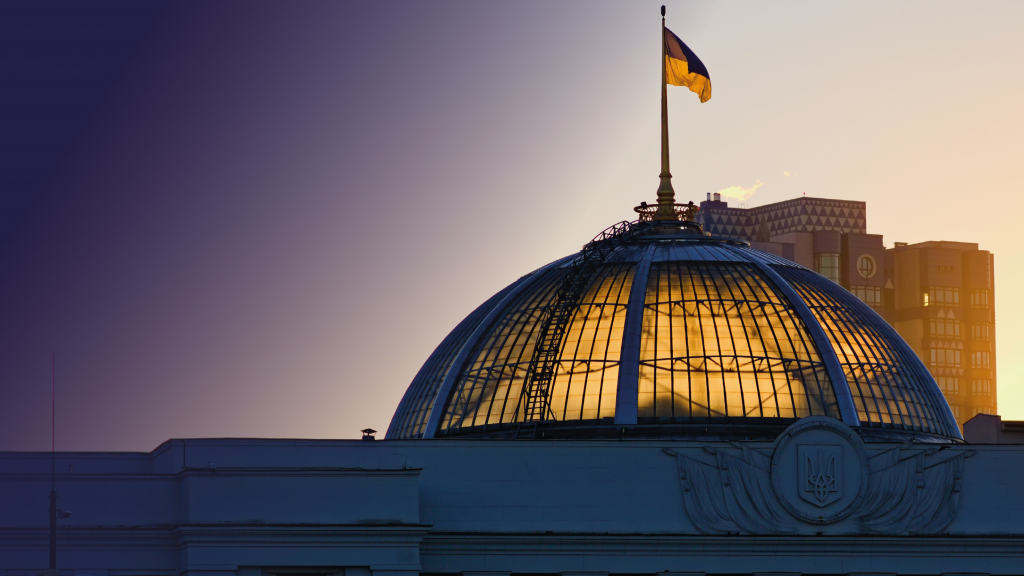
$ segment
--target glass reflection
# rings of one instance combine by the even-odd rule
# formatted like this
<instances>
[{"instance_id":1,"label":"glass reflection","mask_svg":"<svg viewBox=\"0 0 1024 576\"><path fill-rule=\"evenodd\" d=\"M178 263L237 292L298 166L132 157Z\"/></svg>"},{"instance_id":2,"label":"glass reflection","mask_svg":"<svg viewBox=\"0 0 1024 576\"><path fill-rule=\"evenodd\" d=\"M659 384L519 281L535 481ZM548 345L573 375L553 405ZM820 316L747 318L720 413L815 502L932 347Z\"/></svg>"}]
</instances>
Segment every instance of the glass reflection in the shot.
<instances>
[{"instance_id":1,"label":"glass reflection","mask_svg":"<svg viewBox=\"0 0 1024 576\"><path fill-rule=\"evenodd\" d=\"M790 308L752 267L745 265L726 265L671 262L652 265L647 288L640 360L638 417L647 419L732 418L767 417L797 418L818 413L838 417L835 398L825 368L804 325Z\"/></svg>"},{"instance_id":2,"label":"glass reflection","mask_svg":"<svg viewBox=\"0 0 1024 576\"><path fill-rule=\"evenodd\" d=\"M625 316L635 263L603 266L591 282L570 324L564 340L549 399L548 420L592 420L614 416L618 374L618 364ZM458 381L442 421L441 432L454 432L461 429L522 421L519 404L534 348L540 332L539 322L545 309L552 301L564 271L556 268L538 280L538 287L528 290L509 306L489 335L481 341L470 357L468 368Z\"/></svg>"},{"instance_id":3,"label":"glass reflection","mask_svg":"<svg viewBox=\"0 0 1024 576\"><path fill-rule=\"evenodd\" d=\"M513 283L489 299L456 327L441 343L417 374L402 400L387 433L387 438L405 439L422 437L425 431L427 420L435 402L439 387L447 375L466 340L488 313L511 291L529 277L524 277Z\"/></svg>"},{"instance_id":4,"label":"glass reflection","mask_svg":"<svg viewBox=\"0 0 1024 576\"><path fill-rule=\"evenodd\" d=\"M634 269L633 265L617 265L605 268L601 278L593 283L573 319L563 344L561 358L554 378L551 399L551 418L557 420L590 420L614 416L617 392L618 372L625 318Z\"/></svg>"},{"instance_id":5,"label":"glass reflection","mask_svg":"<svg viewBox=\"0 0 1024 576\"><path fill-rule=\"evenodd\" d=\"M935 398L930 395L931 377L913 361L911 350L880 317L868 310L852 295L842 288L823 281L812 272L789 267L777 267L778 272L798 291L827 334L843 368L862 424L925 431L955 436L956 432L944 424L945 419L939 415Z\"/></svg>"}]
</instances>

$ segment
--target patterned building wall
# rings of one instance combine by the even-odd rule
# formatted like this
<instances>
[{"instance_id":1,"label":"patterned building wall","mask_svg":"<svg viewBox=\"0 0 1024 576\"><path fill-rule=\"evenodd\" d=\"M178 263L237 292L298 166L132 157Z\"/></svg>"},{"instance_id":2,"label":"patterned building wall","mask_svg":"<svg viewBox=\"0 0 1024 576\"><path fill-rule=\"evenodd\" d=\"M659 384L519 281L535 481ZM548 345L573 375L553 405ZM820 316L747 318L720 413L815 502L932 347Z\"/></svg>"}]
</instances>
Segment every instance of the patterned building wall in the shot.
<instances>
[{"instance_id":1,"label":"patterned building wall","mask_svg":"<svg viewBox=\"0 0 1024 576\"><path fill-rule=\"evenodd\" d=\"M769 241L771 237L791 232L836 231L846 233L866 233L866 203L862 202L803 197L750 209L729 207L723 202L702 202L699 218L707 231L714 235L740 238L750 241Z\"/></svg>"}]
</instances>

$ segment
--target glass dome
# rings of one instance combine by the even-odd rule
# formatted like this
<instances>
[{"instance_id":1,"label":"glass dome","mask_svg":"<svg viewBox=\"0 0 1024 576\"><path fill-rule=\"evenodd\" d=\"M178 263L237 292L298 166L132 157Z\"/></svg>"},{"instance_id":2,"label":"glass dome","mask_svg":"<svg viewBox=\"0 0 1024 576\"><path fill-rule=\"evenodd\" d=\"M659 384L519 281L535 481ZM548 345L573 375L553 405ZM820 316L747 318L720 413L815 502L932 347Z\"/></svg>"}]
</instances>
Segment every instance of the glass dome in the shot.
<instances>
[{"instance_id":1,"label":"glass dome","mask_svg":"<svg viewBox=\"0 0 1024 576\"><path fill-rule=\"evenodd\" d=\"M622 223L608 230L577 253L527 274L482 304L444 339L412 381L388 429L387 439L440 438L772 438L797 419L812 415L830 416L858 429L865 438L946 441L962 437L947 404L924 365L896 332L871 309L839 285L795 263L748 247L746 242L705 236L693 222Z\"/></svg>"}]
</instances>

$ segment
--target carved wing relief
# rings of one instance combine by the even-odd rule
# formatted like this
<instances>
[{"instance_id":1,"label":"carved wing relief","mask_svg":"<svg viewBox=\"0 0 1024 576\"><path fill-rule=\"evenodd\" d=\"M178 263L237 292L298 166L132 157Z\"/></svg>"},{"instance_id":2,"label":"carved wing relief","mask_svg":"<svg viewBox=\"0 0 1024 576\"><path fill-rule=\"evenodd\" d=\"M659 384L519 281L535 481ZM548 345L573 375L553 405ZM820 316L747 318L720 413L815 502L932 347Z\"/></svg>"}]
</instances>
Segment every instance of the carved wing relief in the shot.
<instances>
[{"instance_id":1,"label":"carved wing relief","mask_svg":"<svg viewBox=\"0 0 1024 576\"><path fill-rule=\"evenodd\" d=\"M778 504L771 487L770 470L770 457L744 446L740 457L724 453L713 448L706 448L705 452L710 455L709 461L698 460L665 448L665 453L676 457L685 506L700 530L705 533L788 533L796 531L793 522Z\"/></svg>"},{"instance_id":2,"label":"carved wing relief","mask_svg":"<svg viewBox=\"0 0 1024 576\"><path fill-rule=\"evenodd\" d=\"M964 460L974 452L947 446L923 448L912 444L906 444L868 458L868 483L865 495L851 515L862 532L880 534L934 534L946 527L955 516L959 502ZM781 506L771 480L771 455L748 447L734 444L734 450L705 447L703 453L683 454L667 448L662 451L676 459L685 508L698 530L708 534L742 533L757 534L787 534L797 532L802 523ZM822 459L825 469L819 470L816 462L809 463L821 490L829 490L828 467L835 473L835 456Z\"/></svg>"},{"instance_id":3,"label":"carved wing relief","mask_svg":"<svg viewBox=\"0 0 1024 576\"><path fill-rule=\"evenodd\" d=\"M868 459L869 475L868 493L862 504L854 514L863 530L869 533L898 534L903 533L930 534L939 532L951 522L958 508L964 458L974 455L974 451L952 450L936 447L925 449L912 449L913 444L906 444Z\"/></svg>"}]
</instances>

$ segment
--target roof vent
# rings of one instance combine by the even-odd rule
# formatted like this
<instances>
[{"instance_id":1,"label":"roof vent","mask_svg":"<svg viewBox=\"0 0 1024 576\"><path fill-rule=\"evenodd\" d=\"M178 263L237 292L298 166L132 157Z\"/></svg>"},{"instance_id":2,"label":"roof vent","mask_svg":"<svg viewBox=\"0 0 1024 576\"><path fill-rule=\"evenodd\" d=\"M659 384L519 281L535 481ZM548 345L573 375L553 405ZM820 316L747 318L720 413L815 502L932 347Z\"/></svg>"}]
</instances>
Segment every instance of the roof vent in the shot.
<instances>
[{"instance_id":1,"label":"roof vent","mask_svg":"<svg viewBox=\"0 0 1024 576\"><path fill-rule=\"evenodd\" d=\"M375 435L377 431L370 428L361 430L362 434L362 441L375 441Z\"/></svg>"}]
</instances>

